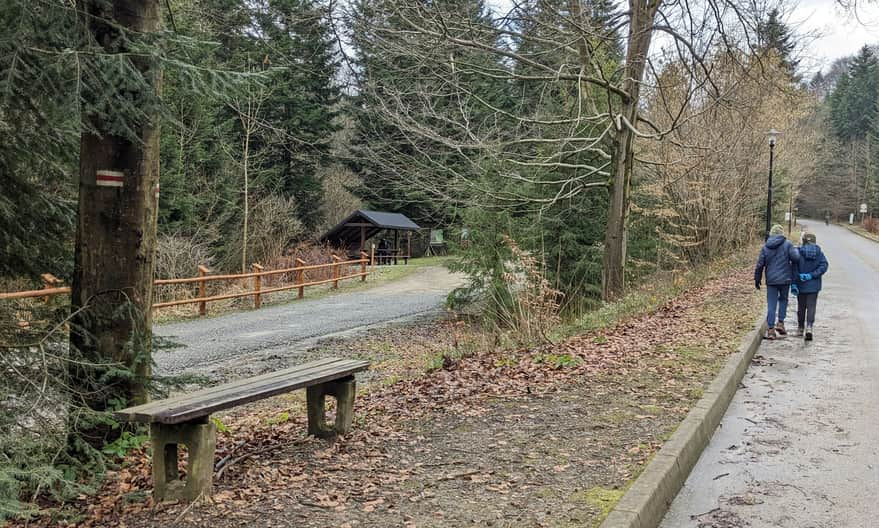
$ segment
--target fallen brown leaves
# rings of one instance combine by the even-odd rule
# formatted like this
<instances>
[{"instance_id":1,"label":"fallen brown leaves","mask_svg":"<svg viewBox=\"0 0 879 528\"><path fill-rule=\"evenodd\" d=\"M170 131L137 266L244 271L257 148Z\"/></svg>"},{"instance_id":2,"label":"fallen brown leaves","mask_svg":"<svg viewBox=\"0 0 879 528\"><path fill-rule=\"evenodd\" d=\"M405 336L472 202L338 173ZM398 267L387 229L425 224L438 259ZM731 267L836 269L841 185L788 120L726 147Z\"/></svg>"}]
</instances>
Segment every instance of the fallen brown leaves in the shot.
<instances>
[{"instance_id":1,"label":"fallen brown leaves","mask_svg":"<svg viewBox=\"0 0 879 528\"><path fill-rule=\"evenodd\" d=\"M290 413L289 420L272 424L266 419L289 407L289 401L279 397L266 406L240 408L236 414L222 419L234 434L220 434L217 447L215 489L210 501L190 507L177 504L152 505L148 457L144 449L130 454L117 471L109 472L100 493L66 506L81 515L81 520L66 522L44 518L30 526L162 526L176 524L192 526L285 526L294 521L307 526L371 524L365 520L380 513L408 526L450 523L456 513L445 495L463 493L456 503L469 502L468 493L487 494L473 502L505 500L501 497L533 493L545 482L580 474L598 475L612 485L622 485L636 474L662 443L658 438L686 412L696 390L716 369L744 329L751 326L752 293L739 287L748 283L747 272L709 282L682 295L658 309L610 328L575 337L556 345L513 351L493 350L445 361L442 367L419 377L401 379L388 386L376 382L357 398L355 430L345 438L330 442L304 436L305 413ZM573 386L588 386L596 403L583 403L576 416L589 415L587 429L608 438L585 448L563 449L565 434L545 433L548 445L516 444L517 428L540 422L540 414L557 409L557 399ZM456 445L456 438L480 439L480 434L456 434L451 424L488 423L502 415L497 437L474 440L485 445ZM548 395L547 405L536 405L533 411L499 408L495 402L540 400ZM449 342L459 342L460 325L448 321L436 324ZM475 453L501 454L508 458L505 472ZM550 354L574 359L562 368L545 358ZM711 354L687 358L681 354L702 347ZM629 431L629 435L607 435L616 428ZM397 337L403 348L408 340Z\"/></svg>"}]
</instances>

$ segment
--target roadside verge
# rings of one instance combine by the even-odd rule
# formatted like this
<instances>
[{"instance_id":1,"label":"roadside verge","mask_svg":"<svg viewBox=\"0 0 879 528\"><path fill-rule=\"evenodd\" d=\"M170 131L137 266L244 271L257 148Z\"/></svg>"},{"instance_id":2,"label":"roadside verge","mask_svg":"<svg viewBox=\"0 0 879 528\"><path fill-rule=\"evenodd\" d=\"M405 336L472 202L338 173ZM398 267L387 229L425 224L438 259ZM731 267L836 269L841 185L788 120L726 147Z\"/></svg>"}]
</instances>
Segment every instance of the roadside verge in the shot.
<instances>
[{"instance_id":1,"label":"roadside verge","mask_svg":"<svg viewBox=\"0 0 879 528\"><path fill-rule=\"evenodd\" d=\"M879 236L878 236L866 231L866 230L859 226L855 226L844 224L844 227L850 231L862 237L870 240L875 242L879 242Z\"/></svg>"},{"instance_id":2,"label":"roadside verge","mask_svg":"<svg viewBox=\"0 0 879 528\"><path fill-rule=\"evenodd\" d=\"M753 330L745 336L737 352L730 357L725 366L708 387L703 396L689 412L684 420L617 504L602 524L600 528L654 528L658 526L670 505L688 477L725 413L761 341L765 322L761 318Z\"/></svg>"}]
</instances>

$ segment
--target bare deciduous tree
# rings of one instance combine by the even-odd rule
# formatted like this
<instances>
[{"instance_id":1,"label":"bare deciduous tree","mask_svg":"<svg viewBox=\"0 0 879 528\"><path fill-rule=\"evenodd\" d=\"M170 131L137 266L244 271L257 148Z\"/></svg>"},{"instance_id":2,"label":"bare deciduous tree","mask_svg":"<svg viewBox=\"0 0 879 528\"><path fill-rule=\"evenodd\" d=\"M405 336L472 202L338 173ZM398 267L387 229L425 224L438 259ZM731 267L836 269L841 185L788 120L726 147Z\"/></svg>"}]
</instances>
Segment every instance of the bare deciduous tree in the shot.
<instances>
[{"instance_id":1,"label":"bare deciduous tree","mask_svg":"<svg viewBox=\"0 0 879 528\"><path fill-rule=\"evenodd\" d=\"M708 0L697 5L686 1L630 0L623 11L604 10L612 3L593 0L538 0L515 2L511 10L499 19L474 11L475 2L425 3L417 0L363 1L369 8L355 14L353 25L365 67L362 89L376 105L375 114L395 131L393 141L374 147L373 154L385 177L419 187L442 200L468 202L490 199L496 204L518 207L544 208L590 189L607 189L609 196L604 244L603 296L610 300L623 293L628 221L635 154L641 141L664 139L686 119L680 111L661 126L645 116L642 93L668 64L656 64L652 44L659 38L668 59L680 67L685 80L686 101L699 94L704 103L716 104L721 95L707 57L718 50L749 50L754 44L761 6L729 0ZM513 101L492 95L491 86L513 86ZM499 174L500 181L487 181L473 176L489 172ZM456 159L456 164L435 153L440 150ZM661 94L653 104L664 104Z\"/></svg>"}]
</instances>

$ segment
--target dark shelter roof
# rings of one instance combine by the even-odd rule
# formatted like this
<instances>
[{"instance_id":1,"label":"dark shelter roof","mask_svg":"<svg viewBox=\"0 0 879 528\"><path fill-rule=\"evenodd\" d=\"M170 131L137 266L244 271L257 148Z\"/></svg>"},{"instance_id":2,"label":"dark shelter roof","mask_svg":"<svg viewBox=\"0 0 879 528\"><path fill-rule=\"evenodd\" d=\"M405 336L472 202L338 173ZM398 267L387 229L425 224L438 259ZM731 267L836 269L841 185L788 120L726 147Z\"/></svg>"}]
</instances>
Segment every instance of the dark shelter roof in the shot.
<instances>
[{"instance_id":1,"label":"dark shelter roof","mask_svg":"<svg viewBox=\"0 0 879 528\"><path fill-rule=\"evenodd\" d=\"M360 249L361 241L371 238L382 230L413 231L421 228L403 214L362 210L357 210L326 233L320 238L320 242L328 242L334 246L343 247L353 250Z\"/></svg>"}]
</instances>

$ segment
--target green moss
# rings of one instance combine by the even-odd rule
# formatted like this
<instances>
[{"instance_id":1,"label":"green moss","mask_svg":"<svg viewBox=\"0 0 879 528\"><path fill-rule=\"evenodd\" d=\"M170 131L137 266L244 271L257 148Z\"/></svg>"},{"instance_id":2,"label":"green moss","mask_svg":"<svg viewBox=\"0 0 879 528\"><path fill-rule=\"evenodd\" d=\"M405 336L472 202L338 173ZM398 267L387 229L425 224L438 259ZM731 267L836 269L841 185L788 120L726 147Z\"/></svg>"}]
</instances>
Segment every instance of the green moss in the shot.
<instances>
[{"instance_id":1,"label":"green moss","mask_svg":"<svg viewBox=\"0 0 879 528\"><path fill-rule=\"evenodd\" d=\"M284 411L286 412L282 412L275 416L266 420L266 425L279 425L287 422L290 418L289 412Z\"/></svg>"},{"instance_id":2,"label":"green moss","mask_svg":"<svg viewBox=\"0 0 879 528\"><path fill-rule=\"evenodd\" d=\"M533 361L536 363L545 363L558 370L563 368L575 366L580 363L579 358L566 354L538 354L533 357Z\"/></svg>"},{"instance_id":3,"label":"green moss","mask_svg":"<svg viewBox=\"0 0 879 528\"><path fill-rule=\"evenodd\" d=\"M505 356L500 358L495 361L495 367L501 368L506 367L515 367L518 363L518 359L514 357Z\"/></svg>"},{"instance_id":4,"label":"green moss","mask_svg":"<svg viewBox=\"0 0 879 528\"><path fill-rule=\"evenodd\" d=\"M601 415L601 420L614 425L619 425L625 423L629 421L634 417L633 413L626 410L616 409Z\"/></svg>"},{"instance_id":5,"label":"green moss","mask_svg":"<svg viewBox=\"0 0 879 528\"><path fill-rule=\"evenodd\" d=\"M393 344L386 341L380 341L378 342L372 342L367 344L367 350L370 355L374 354L381 355L387 355L393 352Z\"/></svg>"},{"instance_id":6,"label":"green moss","mask_svg":"<svg viewBox=\"0 0 879 528\"><path fill-rule=\"evenodd\" d=\"M679 358L690 361L698 361L702 360L709 355L709 351L703 346L690 346L685 345L674 348L674 352Z\"/></svg>"},{"instance_id":7,"label":"green moss","mask_svg":"<svg viewBox=\"0 0 879 528\"><path fill-rule=\"evenodd\" d=\"M557 494L556 490L549 487L541 488L535 492L535 496L539 498L547 499L555 497Z\"/></svg>"},{"instance_id":8,"label":"green moss","mask_svg":"<svg viewBox=\"0 0 879 528\"><path fill-rule=\"evenodd\" d=\"M601 524L624 494L625 489L609 489L597 486L583 492L574 493L571 497L571 502L584 502L590 507L598 511L597 515L593 521L593 526L597 527Z\"/></svg>"},{"instance_id":9,"label":"green moss","mask_svg":"<svg viewBox=\"0 0 879 528\"><path fill-rule=\"evenodd\" d=\"M445 363L446 357L444 353L440 352L435 354L430 355L426 360L424 369L427 373L441 369Z\"/></svg>"},{"instance_id":10,"label":"green moss","mask_svg":"<svg viewBox=\"0 0 879 528\"><path fill-rule=\"evenodd\" d=\"M403 379L400 375L391 375L381 381L381 385L387 387L391 386L397 383Z\"/></svg>"}]
</instances>

